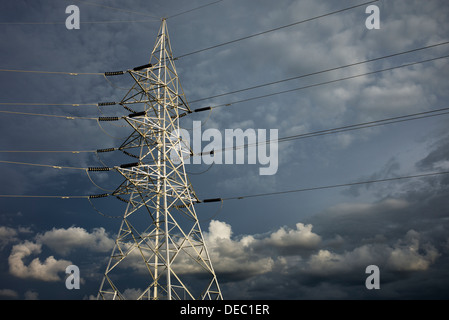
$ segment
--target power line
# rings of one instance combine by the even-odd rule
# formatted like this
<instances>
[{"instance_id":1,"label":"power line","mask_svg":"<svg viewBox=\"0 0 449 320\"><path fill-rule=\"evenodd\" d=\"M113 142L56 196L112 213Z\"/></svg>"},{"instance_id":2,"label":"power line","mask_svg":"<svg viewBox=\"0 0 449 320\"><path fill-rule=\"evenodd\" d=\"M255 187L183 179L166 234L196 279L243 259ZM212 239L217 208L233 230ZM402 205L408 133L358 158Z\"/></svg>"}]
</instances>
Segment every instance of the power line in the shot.
<instances>
[{"instance_id":1,"label":"power line","mask_svg":"<svg viewBox=\"0 0 449 320\"><path fill-rule=\"evenodd\" d=\"M213 106L198 109L198 111L202 111L208 109L212 109L229 106L245 102L266 98L277 95L279 95L301 90L307 89L324 85L331 84L356 78L375 74L393 70L401 68L409 67L415 65L434 61L447 58L449 57L448 55L438 57L405 64L401 65L355 75L337 79L318 83L297 88L286 90L281 91L259 96L248 98ZM98 118L65 116L44 114L28 113L19 112L11 111L0 111L0 113L18 114L23 115L39 116L54 117L71 119L79 119L98 120ZM55 105L59 105L76 106L80 104L52 104ZM95 105L99 106L102 104L84 104L87 105ZM28 104L31 105L46 105L45 104L34 104ZM5 105L9 103L1 103L0 105ZM117 117L109 117L114 119L115 121ZM10 104L16 104L15 102Z\"/></svg>"},{"instance_id":2,"label":"power line","mask_svg":"<svg viewBox=\"0 0 449 320\"><path fill-rule=\"evenodd\" d=\"M157 21L154 19L151 20L123 20L101 21L81 21L82 24L105 24L124 23L144 23ZM51 22L0 22L0 25L65 25L65 22L58 22L55 21Z\"/></svg>"},{"instance_id":3,"label":"power line","mask_svg":"<svg viewBox=\"0 0 449 320\"><path fill-rule=\"evenodd\" d=\"M140 164L139 162L123 164L119 166L115 166L111 168L109 167L80 167L66 166L62 166L43 164L29 163L12 161L8 161L0 160L0 163L11 164L23 165L30 166L47 167L57 169L65 169L82 170L88 172L106 172L120 168L123 169L131 168L139 166Z\"/></svg>"},{"instance_id":4,"label":"power line","mask_svg":"<svg viewBox=\"0 0 449 320\"><path fill-rule=\"evenodd\" d=\"M438 60L443 59L449 57L449 55L445 55L440 57L428 59L416 62L404 64L404 65L392 67L374 71L351 76L319 83L314 84L292 89L276 92L269 94L244 99L222 104L213 106L210 108L217 108L234 105L240 103L246 102L278 95L284 94L292 92L311 88L320 86L339 82L369 75L371 75L383 72L411 66L419 64Z\"/></svg>"},{"instance_id":5,"label":"power line","mask_svg":"<svg viewBox=\"0 0 449 320\"><path fill-rule=\"evenodd\" d=\"M195 8L191 9L166 17L166 19L169 19L182 15L198 10L218 3L223 1L225 0L218 0Z\"/></svg>"},{"instance_id":6,"label":"power line","mask_svg":"<svg viewBox=\"0 0 449 320\"><path fill-rule=\"evenodd\" d=\"M390 178L374 180L365 181L348 183L323 186L304 188L299 189L276 192L263 193L225 198L220 199L224 201L231 200L238 200L250 198L261 197L286 194L320 190L336 188L352 186L377 183L394 181L433 176L449 174L449 171L445 171L443 172L439 172L420 174Z\"/></svg>"},{"instance_id":7,"label":"power line","mask_svg":"<svg viewBox=\"0 0 449 320\"><path fill-rule=\"evenodd\" d=\"M143 23L159 21L161 20L154 15L152 15L147 13L135 11L114 7L99 4L80 0L76 0L76 1L90 5L101 7L122 12L142 15L147 16L154 19L136 20L125 20L87 21L81 21L82 24L104 24L127 23ZM0 22L0 25L64 25L66 21L51 21L49 22ZM165 19L172 18L198 10L203 8L220 2L225 0L220 0L191 9L172 15Z\"/></svg>"},{"instance_id":8,"label":"power line","mask_svg":"<svg viewBox=\"0 0 449 320\"><path fill-rule=\"evenodd\" d=\"M0 153L70 153L74 154L85 153L94 153L98 151L94 150L76 150L72 151L68 150L0 150Z\"/></svg>"},{"instance_id":9,"label":"power line","mask_svg":"<svg viewBox=\"0 0 449 320\"><path fill-rule=\"evenodd\" d=\"M231 148L226 148L214 150L214 152L223 152L229 150L233 150L277 142L283 142L320 136L339 133L356 130L397 123L410 121L449 114L449 107L416 113L406 115L387 118L368 122L360 123L333 128L283 137L276 140L270 140L263 142L259 142L251 144L244 144L239 146L235 146ZM121 149L113 148L108 149L88 150L0 150L0 153L70 153L74 154L83 153L100 153L116 151ZM202 153L194 155L202 155Z\"/></svg>"},{"instance_id":10,"label":"power line","mask_svg":"<svg viewBox=\"0 0 449 320\"><path fill-rule=\"evenodd\" d=\"M223 46L238 42L262 35L272 32L287 28L307 22L322 18L339 13L363 6L379 1L380 0L375 0L356 5L335 11L318 16L304 20L303 20L286 25L268 30L251 35L243 37L233 40L229 41L209 47L198 50L185 54L179 56L174 59L175 60L188 56L202 52L217 48Z\"/></svg>"},{"instance_id":11,"label":"power line","mask_svg":"<svg viewBox=\"0 0 449 320\"><path fill-rule=\"evenodd\" d=\"M145 65L140 66L127 70L123 70L111 72L75 72L57 71L35 70L10 69L0 69L0 72L7 72L24 73L47 74L52 74L69 75L73 76L84 75L100 75L104 77L108 82L111 86L112 84L107 78L108 76L117 75L122 75L128 72L137 71L141 70L145 68L151 67L150 63Z\"/></svg>"},{"instance_id":12,"label":"power line","mask_svg":"<svg viewBox=\"0 0 449 320\"><path fill-rule=\"evenodd\" d=\"M112 10L114 10L129 13L142 15L154 18L154 21L158 21L160 20L157 16L147 13L139 11L133 11L125 9L114 7L104 5L87 1L81 0L75 0L75 1L89 5L94 6L105 8Z\"/></svg>"},{"instance_id":13,"label":"power line","mask_svg":"<svg viewBox=\"0 0 449 320\"><path fill-rule=\"evenodd\" d=\"M139 11L133 11L126 9L108 6L96 3L86 1L82 0L74 0L84 4L100 7L107 8L107 9L119 11L127 13L137 14L155 18L154 22L161 19L156 16L148 13L147 13ZM218 3L223 1L225 0L219 0L190 9L171 15L164 19L168 19L172 18L192 12Z\"/></svg>"},{"instance_id":14,"label":"power line","mask_svg":"<svg viewBox=\"0 0 449 320\"><path fill-rule=\"evenodd\" d=\"M153 66L150 64L146 64L144 65L138 66L131 69L111 72L75 72L53 71L31 70L8 69L0 69L0 72L11 72L28 73L51 74L59 74L76 76L79 75L100 75L105 77L106 79L106 76L118 75L122 75L126 73L126 72L139 71Z\"/></svg>"},{"instance_id":15,"label":"power line","mask_svg":"<svg viewBox=\"0 0 449 320\"><path fill-rule=\"evenodd\" d=\"M267 141L241 145L223 149L213 150L213 153L222 152L257 146L260 145L265 144L285 142L295 140L340 133L350 131L357 130L379 126L416 120L449 114L449 107L422 112L401 116L393 117L367 122L350 125L329 129L283 137L276 140L267 140ZM204 155L202 153L195 155Z\"/></svg>"},{"instance_id":16,"label":"power line","mask_svg":"<svg viewBox=\"0 0 449 320\"><path fill-rule=\"evenodd\" d=\"M202 101L233 94L239 93L272 85L290 81L299 79L320 74L338 70L359 65L381 60L394 57L427 49L437 47L443 45L449 44L449 41L445 41L440 43L423 47L413 49L380 57L375 58L349 64L337 67L327 69L306 74L288 78L267 83L241 89L208 97L198 99L190 101L190 104Z\"/></svg>"},{"instance_id":17,"label":"power line","mask_svg":"<svg viewBox=\"0 0 449 320\"><path fill-rule=\"evenodd\" d=\"M353 186L360 185L380 183L384 182L388 182L418 178L435 176L439 176L449 174L449 171L444 171L442 172L436 172L419 174L389 178L356 182L330 185L322 186L310 187L284 191L263 193L222 198L204 199L199 201L199 203L206 203L223 201L234 200L239 200L251 198L279 195L292 193L296 193L329 189ZM66 199L85 198L90 199L94 198L107 197L111 194L101 194L103 195L91 196L62 196L18 195L0 195L0 198L57 198Z\"/></svg>"},{"instance_id":18,"label":"power line","mask_svg":"<svg viewBox=\"0 0 449 320\"><path fill-rule=\"evenodd\" d=\"M97 122L99 118L89 117L69 116L55 115L47 114L33 113L29 113L12 111L0 110L0 113L9 114L23 115L34 116L50 117L59 118L64 118L68 120L73 120L77 119L86 120L97 120Z\"/></svg>"},{"instance_id":19,"label":"power line","mask_svg":"<svg viewBox=\"0 0 449 320\"><path fill-rule=\"evenodd\" d=\"M9 164L24 165L29 166L46 167L56 169L66 169L79 170L83 170L85 171L89 169L89 168L72 167L66 166L61 166L42 164L29 163L10 161L6 161L0 160L0 163Z\"/></svg>"},{"instance_id":20,"label":"power line","mask_svg":"<svg viewBox=\"0 0 449 320\"><path fill-rule=\"evenodd\" d=\"M196 103L202 101L233 94L239 93L272 85L299 79L311 76L325 73L372 62L390 58L397 56L419 51L440 46L449 44L449 41L443 42L423 47L413 49L380 57L357 62L337 67L335 67L298 76L292 77L271 82L224 93L189 101L189 104ZM12 102L8 103L2 102L0 105L29 106L70 106L74 107L83 106L103 106L98 103L34 103ZM91 75L104 75L104 73L84 73L62 72L43 71L25 70L12 70L0 69L0 71L19 72L46 73L76 75L80 74ZM299 90L299 88L293 90Z\"/></svg>"},{"instance_id":21,"label":"power line","mask_svg":"<svg viewBox=\"0 0 449 320\"><path fill-rule=\"evenodd\" d=\"M49 196L41 195L0 195L0 198L39 198L58 199L87 199L90 197L88 196L53 196L47 195Z\"/></svg>"},{"instance_id":22,"label":"power line","mask_svg":"<svg viewBox=\"0 0 449 320\"><path fill-rule=\"evenodd\" d=\"M313 137L330 134L332 134L367 128L384 125L417 120L426 118L439 116L449 114L449 112L442 112L440 111L449 110L449 108L444 108L442 109L424 112L403 116L394 117L390 118L353 125L345 126L343 127L325 130L305 134L301 134L283 138L279 139L280 142ZM441 112L437 114L431 114L431 113Z\"/></svg>"},{"instance_id":23,"label":"power line","mask_svg":"<svg viewBox=\"0 0 449 320\"><path fill-rule=\"evenodd\" d=\"M409 121L449 114L449 112L441 112L449 110L449 107L439 109L395 117L368 122L356 124L330 129L295 135L284 137L277 140L272 140L250 144L246 144L230 148L226 148L218 150L214 150L214 152L223 152L227 150L245 148L262 144L267 144L275 142L282 142L325 135L338 133L383 125ZM103 168L87 168L71 167L52 165L39 164L7 161L0 161L0 163L15 164L32 166L49 167L57 169L72 169L92 171L107 171L111 168L101 167ZM41 151L37 150L31 151L0 151L0 153L74 153L72 154L81 153L92 153L118 150L115 148L109 148L111 149L95 150L73 151Z\"/></svg>"},{"instance_id":24,"label":"power line","mask_svg":"<svg viewBox=\"0 0 449 320\"><path fill-rule=\"evenodd\" d=\"M99 106L98 103L89 103L85 104L75 103L77 104L69 103L32 103L22 102L24 103L18 102L3 102L5 103L0 103L0 106L52 106L50 107L57 106L64 107L68 106L72 107L87 106Z\"/></svg>"},{"instance_id":25,"label":"power line","mask_svg":"<svg viewBox=\"0 0 449 320\"><path fill-rule=\"evenodd\" d=\"M48 71L28 70L7 69L6 69L0 69L0 72L6 72L25 73L30 73L49 74L59 74L76 76L79 75L104 75L104 73L96 73L76 72L64 72Z\"/></svg>"}]
</instances>

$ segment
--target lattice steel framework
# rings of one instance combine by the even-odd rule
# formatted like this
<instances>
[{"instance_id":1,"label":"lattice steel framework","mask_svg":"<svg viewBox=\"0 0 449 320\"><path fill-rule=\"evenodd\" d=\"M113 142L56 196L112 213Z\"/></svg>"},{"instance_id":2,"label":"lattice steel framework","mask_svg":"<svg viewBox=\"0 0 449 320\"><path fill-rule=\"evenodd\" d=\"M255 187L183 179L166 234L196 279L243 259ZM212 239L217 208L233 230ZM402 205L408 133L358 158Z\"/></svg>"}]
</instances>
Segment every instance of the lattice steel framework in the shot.
<instances>
[{"instance_id":1,"label":"lattice steel framework","mask_svg":"<svg viewBox=\"0 0 449 320\"><path fill-rule=\"evenodd\" d=\"M184 159L191 155L181 145L181 141L178 134L180 117L191 112L184 95L175 66L165 19L163 19L151 57L150 64L127 71L134 80L134 84L119 104L132 113L124 119L134 130L119 148L124 153L133 158L134 162L117 167L118 172L126 179L112 194L128 204L99 290L98 299L125 299L129 298L146 299L223 299L193 204L198 201L185 170Z\"/></svg>"}]
</instances>

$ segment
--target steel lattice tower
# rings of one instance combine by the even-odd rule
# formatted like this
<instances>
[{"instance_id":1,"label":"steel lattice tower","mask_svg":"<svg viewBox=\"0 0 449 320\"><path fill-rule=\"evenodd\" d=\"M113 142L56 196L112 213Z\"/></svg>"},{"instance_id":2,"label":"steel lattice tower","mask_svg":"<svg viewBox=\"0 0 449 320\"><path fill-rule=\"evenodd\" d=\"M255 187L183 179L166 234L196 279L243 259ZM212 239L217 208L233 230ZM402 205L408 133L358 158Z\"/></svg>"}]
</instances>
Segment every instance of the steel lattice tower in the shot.
<instances>
[{"instance_id":1,"label":"steel lattice tower","mask_svg":"<svg viewBox=\"0 0 449 320\"><path fill-rule=\"evenodd\" d=\"M111 194L128 204L98 294L97 299L126 299L126 290L138 288L138 299L222 299L220 288L209 256L196 212L193 204L198 201L185 170L184 158L191 155L180 147L181 141L175 133L179 130L179 118L191 112L186 100L176 71L165 19L163 19L151 57L150 64L128 71L135 82L120 103L126 109L132 113L124 119L134 130L118 149L132 158L134 162L117 167L118 172L125 178L123 183ZM172 154L178 155L178 161L174 160Z\"/></svg>"}]
</instances>

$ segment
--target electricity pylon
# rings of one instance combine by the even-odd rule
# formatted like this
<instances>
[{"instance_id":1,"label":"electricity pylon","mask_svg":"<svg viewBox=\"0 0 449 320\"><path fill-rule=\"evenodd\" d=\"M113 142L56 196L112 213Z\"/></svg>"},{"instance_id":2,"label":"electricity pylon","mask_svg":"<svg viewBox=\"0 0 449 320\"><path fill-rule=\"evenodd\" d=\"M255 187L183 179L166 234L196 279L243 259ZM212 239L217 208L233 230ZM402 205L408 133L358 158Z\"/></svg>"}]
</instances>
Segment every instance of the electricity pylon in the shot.
<instances>
[{"instance_id":1,"label":"electricity pylon","mask_svg":"<svg viewBox=\"0 0 449 320\"><path fill-rule=\"evenodd\" d=\"M125 119L134 130L118 149L135 161L115 168L125 178L123 183L111 194L128 204L111 254L97 298L102 299L125 299L130 297L140 299L209 299L213 300L222 299L222 295L193 204L198 201L185 170L184 159L190 156L190 152L182 148L178 132L180 117L191 112L179 81L175 66L165 19L163 18L149 64L127 71L135 82L120 103L126 109L131 112Z\"/></svg>"}]
</instances>

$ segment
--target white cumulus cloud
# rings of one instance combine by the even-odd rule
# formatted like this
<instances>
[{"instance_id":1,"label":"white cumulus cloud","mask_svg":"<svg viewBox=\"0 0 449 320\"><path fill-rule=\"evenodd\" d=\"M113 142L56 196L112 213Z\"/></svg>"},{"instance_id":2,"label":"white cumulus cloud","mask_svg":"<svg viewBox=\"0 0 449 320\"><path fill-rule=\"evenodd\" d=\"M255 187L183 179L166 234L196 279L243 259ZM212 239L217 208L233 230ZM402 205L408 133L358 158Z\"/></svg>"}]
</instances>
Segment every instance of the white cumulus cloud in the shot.
<instances>
[{"instance_id":1,"label":"white cumulus cloud","mask_svg":"<svg viewBox=\"0 0 449 320\"><path fill-rule=\"evenodd\" d=\"M8 259L10 273L20 278L31 278L44 281L60 281L61 279L57 273L64 272L67 266L73 264L69 261L65 260L58 260L51 256L47 257L43 263L38 257L32 260L28 266L24 262L24 258L25 258L33 254L40 254L42 249L42 245L28 241L23 242L25 243L18 244L13 246L12 251Z\"/></svg>"},{"instance_id":2,"label":"white cumulus cloud","mask_svg":"<svg viewBox=\"0 0 449 320\"><path fill-rule=\"evenodd\" d=\"M92 232L90 233L83 228L77 227L71 227L67 229L62 228L58 229L54 228L50 231L37 235L36 240L40 243L45 244L56 252L62 255L67 255L72 250L76 248L87 248L92 251L99 252L107 252L113 249L114 243L113 239L109 238L104 228L94 228Z\"/></svg>"}]
</instances>

